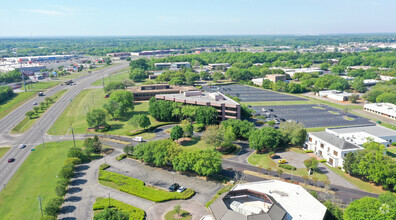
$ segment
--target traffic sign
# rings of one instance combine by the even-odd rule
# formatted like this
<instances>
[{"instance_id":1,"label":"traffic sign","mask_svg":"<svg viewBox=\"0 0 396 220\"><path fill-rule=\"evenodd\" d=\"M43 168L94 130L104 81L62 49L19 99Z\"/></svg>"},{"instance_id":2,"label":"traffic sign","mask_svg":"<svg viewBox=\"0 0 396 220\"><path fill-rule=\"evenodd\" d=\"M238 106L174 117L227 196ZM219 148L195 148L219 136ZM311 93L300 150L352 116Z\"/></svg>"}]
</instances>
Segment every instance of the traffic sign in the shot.
<instances>
[{"instance_id":1,"label":"traffic sign","mask_svg":"<svg viewBox=\"0 0 396 220\"><path fill-rule=\"evenodd\" d=\"M32 147L31 151L35 151L34 147L33 149Z\"/></svg>"}]
</instances>

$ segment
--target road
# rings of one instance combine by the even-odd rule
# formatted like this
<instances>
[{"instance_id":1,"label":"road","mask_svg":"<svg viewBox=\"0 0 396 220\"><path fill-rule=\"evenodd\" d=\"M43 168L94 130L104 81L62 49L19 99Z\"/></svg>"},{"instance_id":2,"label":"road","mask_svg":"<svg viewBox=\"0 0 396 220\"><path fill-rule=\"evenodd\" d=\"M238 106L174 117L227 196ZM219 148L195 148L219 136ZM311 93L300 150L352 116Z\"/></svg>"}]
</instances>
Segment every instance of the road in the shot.
<instances>
[{"instance_id":1,"label":"road","mask_svg":"<svg viewBox=\"0 0 396 220\"><path fill-rule=\"evenodd\" d=\"M35 97L12 112L2 119L0 121L0 145L13 146L0 160L0 189L2 190L31 152L31 149L38 144L42 142L44 134L52 125L55 121L65 109L72 99L73 99L84 89L90 86L92 82L102 77L114 72L119 71L128 67L128 63L124 63L120 64L116 64L104 69L98 70L73 80L77 85L69 86L57 86L45 92L45 97ZM34 101L38 103L62 89L68 89L68 91L42 115L33 128L21 135L10 135L11 128L25 117L25 112L32 110ZM26 149L19 149L18 144L27 144ZM8 163L7 160L12 157L16 159L14 163Z\"/></svg>"}]
</instances>

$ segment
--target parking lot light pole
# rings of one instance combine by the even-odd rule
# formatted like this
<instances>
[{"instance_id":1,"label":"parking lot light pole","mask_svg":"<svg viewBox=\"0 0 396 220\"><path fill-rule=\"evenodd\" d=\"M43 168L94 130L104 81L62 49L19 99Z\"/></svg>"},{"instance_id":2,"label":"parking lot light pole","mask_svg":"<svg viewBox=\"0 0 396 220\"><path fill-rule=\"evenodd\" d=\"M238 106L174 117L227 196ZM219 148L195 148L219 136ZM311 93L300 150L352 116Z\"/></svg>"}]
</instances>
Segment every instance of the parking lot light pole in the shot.
<instances>
[{"instance_id":1,"label":"parking lot light pole","mask_svg":"<svg viewBox=\"0 0 396 220\"><path fill-rule=\"evenodd\" d=\"M174 179L175 173L173 170L171 173L173 177L173 185L175 183Z\"/></svg>"}]
</instances>

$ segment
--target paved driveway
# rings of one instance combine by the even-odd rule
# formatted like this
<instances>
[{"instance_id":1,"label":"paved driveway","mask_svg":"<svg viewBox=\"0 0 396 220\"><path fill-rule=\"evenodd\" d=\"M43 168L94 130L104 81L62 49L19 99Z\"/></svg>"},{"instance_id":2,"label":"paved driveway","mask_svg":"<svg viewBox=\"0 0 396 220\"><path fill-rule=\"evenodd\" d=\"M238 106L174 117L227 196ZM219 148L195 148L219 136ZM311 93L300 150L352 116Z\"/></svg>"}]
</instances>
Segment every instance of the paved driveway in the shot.
<instances>
[{"instance_id":1,"label":"paved driveway","mask_svg":"<svg viewBox=\"0 0 396 220\"><path fill-rule=\"evenodd\" d=\"M287 163L297 168L305 168L303 161L309 158L310 158L310 156L306 154L302 154L290 151L285 152L277 153L275 154L281 157L273 160L274 161L278 164L278 160L282 159L286 159Z\"/></svg>"}]
</instances>

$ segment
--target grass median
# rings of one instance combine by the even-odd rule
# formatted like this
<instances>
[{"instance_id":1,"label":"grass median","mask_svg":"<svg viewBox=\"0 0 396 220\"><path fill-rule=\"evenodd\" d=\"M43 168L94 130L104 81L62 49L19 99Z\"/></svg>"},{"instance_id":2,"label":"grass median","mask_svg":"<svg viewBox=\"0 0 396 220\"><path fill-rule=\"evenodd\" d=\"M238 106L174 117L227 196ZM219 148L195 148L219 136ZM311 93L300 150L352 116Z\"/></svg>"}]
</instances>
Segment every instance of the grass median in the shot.
<instances>
[{"instance_id":1,"label":"grass median","mask_svg":"<svg viewBox=\"0 0 396 220\"><path fill-rule=\"evenodd\" d=\"M123 211L129 214L129 219L132 220L144 220L145 218L145 213L143 210L125 203L119 201L114 199L104 198L100 197L98 198L97 198L93 206L93 210L95 211L95 215L97 215L100 211L105 209L108 208L115 208Z\"/></svg>"},{"instance_id":2,"label":"grass median","mask_svg":"<svg viewBox=\"0 0 396 220\"><path fill-rule=\"evenodd\" d=\"M30 153L30 154L6 186L6 188L0 192L0 219L28 219L33 220L40 219L41 215L39 208L38 197L40 195L42 202L42 207L44 208L50 199L56 196L55 191L56 183L58 179L57 176L63 165L68 151L73 145L73 141L64 141L62 142L51 142L45 144L45 148L41 145L36 147L36 151ZM84 141L76 141L77 146L81 147Z\"/></svg>"},{"instance_id":3,"label":"grass median","mask_svg":"<svg viewBox=\"0 0 396 220\"><path fill-rule=\"evenodd\" d=\"M20 92L22 93L17 93L10 99L0 103L0 119L4 117L8 114L16 109L26 102L34 97L34 96L38 94L35 92Z\"/></svg>"},{"instance_id":4,"label":"grass median","mask_svg":"<svg viewBox=\"0 0 396 220\"><path fill-rule=\"evenodd\" d=\"M8 150L12 149L9 147L0 147L0 158L2 158L8 151Z\"/></svg>"},{"instance_id":5,"label":"grass median","mask_svg":"<svg viewBox=\"0 0 396 220\"><path fill-rule=\"evenodd\" d=\"M51 103L42 110L40 110L36 113L34 118L26 117L21 121L11 130L11 134L16 134L23 133L30 129L39 119L41 115L45 113L46 111L53 103ZM61 90L52 96L50 97L54 100L52 101L55 102L68 90Z\"/></svg>"},{"instance_id":6,"label":"grass median","mask_svg":"<svg viewBox=\"0 0 396 220\"><path fill-rule=\"evenodd\" d=\"M93 86L102 86L104 82L105 86L106 85L111 82L120 82L125 79L129 79L129 73L128 68L127 70L123 70L118 72L114 74L109 75L108 77L104 77L104 78L98 80L91 84Z\"/></svg>"},{"instance_id":7,"label":"grass median","mask_svg":"<svg viewBox=\"0 0 396 220\"><path fill-rule=\"evenodd\" d=\"M175 192L170 192L160 189L155 188L150 186L146 186L143 181L119 174L103 170L100 170L98 179L101 184L124 192L155 202L162 202L172 200L183 200L191 198L195 193L195 191L191 189L188 189L181 193Z\"/></svg>"},{"instance_id":8,"label":"grass median","mask_svg":"<svg viewBox=\"0 0 396 220\"><path fill-rule=\"evenodd\" d=\"M56 86L63 82L61 81L56 80L53 80L49 81L42 81L34 83L26 84L26 89L29 91L38 91L48 89ZM25 87L23 85L21 89L23 89L24 91Z\"/></svg>"}]
</instances>

